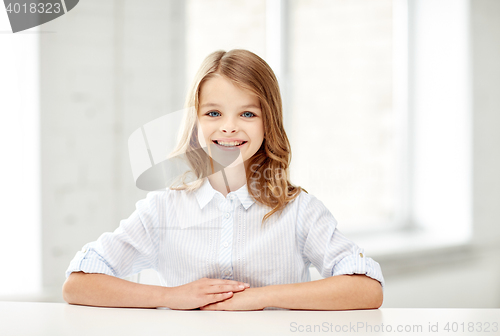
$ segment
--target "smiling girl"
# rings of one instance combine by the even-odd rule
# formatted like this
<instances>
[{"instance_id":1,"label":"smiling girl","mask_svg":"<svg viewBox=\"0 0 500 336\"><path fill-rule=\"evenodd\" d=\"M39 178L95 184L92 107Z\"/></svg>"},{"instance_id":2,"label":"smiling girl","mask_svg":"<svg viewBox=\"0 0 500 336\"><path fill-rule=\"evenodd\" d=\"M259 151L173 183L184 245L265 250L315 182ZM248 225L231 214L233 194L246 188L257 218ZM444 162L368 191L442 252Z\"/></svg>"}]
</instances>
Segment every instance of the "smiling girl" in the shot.
<instances>
[{"instance_id":1,"label":"smiling girl","mask_svg":"<svg viewBox=\"0 0 500 336\"><path fill-rule=\"evenodd\" d=\"M67 279L63 287L63 296L67 303L100 306L123 307L167 307L173 309L231 310L259 310L271 307L290 309L333 310L378 308L382 305L384 280L378 263L364 255L364 251L340 233L335 219L323 203L300 187L290 184L288 170L291 158L290 144L283 126L282 106L278 83L270 67L258 56L246 50L212 52L204 61L197 75L187 101L185 128L175 152L185 153L189 166L198 180L148 194L146 199L138 202L136 211L112 233L105 233L96 241L85 245L72 261L66 273ZM150 267L159 273L162 286L139 284L120 279ZM310 282L309 266L313 264L325 279Z\"/></svg>"}]
</instances>

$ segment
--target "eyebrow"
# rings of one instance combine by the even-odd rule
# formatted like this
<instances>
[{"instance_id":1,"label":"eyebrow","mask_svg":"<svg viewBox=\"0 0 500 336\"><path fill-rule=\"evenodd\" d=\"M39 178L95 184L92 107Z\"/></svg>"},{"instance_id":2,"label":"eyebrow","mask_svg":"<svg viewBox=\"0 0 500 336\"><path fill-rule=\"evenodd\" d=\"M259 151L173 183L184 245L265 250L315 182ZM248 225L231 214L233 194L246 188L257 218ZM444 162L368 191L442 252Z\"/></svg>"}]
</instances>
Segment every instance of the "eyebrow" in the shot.
<instances>
[{"instance_id":1,"label":"eyebrow","mask_svg":"<svg viewBox=\"0 0 500 336\"><path fill-rule=\"evenodd\" d=\"M204 104L203 104L199 107L220 107L220 105L219 104L211 103L206 103ZM244 105L239 108L241 108L245 109L246 108L253 108L260 109L260 106L258 106L254 104L247 104L249 105Z\"/></svg>"}]
</instances>

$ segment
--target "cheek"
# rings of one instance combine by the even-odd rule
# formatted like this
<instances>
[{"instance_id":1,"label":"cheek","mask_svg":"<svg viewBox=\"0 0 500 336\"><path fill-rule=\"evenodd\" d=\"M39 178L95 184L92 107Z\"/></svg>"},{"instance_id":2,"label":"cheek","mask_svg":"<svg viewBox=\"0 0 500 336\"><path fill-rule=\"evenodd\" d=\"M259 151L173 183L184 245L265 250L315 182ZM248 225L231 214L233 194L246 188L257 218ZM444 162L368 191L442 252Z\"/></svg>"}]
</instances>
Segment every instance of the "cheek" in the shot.
<instances>
[{"instance_id":1,"label":"cheek","mask_svg":"<svg viewBox=\"0 0 500 336\"><path fill-rule=\"evenodd\" d=\"M202 129L201 125L198 121L198 140L202 148L203 147L207 147L206 142L203 130Z\"/></svg>"},{"instance_id":2,"label":"cheek","mask_svg":"<svg viewBox=\"0 0 500 336\"><path fill-rule=\"evenodd\" d=\"M261 146L264 140L263 133L259 132L260 133L256 133L253 139L252 144L252 148L255 148L253 149L258 150Z\"/></svg>"},{"instance_id":3,"label":"cheek","mask_svg":"<svg viewBox=\"0 0 500 336\"><path fill-rule=\"evenodd\" d=\"M263 141L265 137L265 134L263 126L262 126L260 127L259 128L258 133L258 137L260 140L259 147Z\"/></svg>"}]
</instances>

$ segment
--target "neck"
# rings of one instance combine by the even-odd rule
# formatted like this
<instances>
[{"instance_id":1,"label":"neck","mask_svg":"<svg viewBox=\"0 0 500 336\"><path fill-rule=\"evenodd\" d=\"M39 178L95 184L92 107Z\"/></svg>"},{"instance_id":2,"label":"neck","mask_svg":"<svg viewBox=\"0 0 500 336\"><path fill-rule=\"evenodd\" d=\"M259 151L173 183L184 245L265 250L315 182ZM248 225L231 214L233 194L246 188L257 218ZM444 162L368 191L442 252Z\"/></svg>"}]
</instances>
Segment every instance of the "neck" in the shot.
<instances>
[{"instance_id":1,"label":"neck","mask_svg":"<svg viewBox=\"0 0 500 336\"><path fill-rule=\"evenodd\" d=\"M245 167L244 163L241 163L232 167L227 167L220 171L212 175L208 176L209 181L213 188L221 193L225 196L230 192L235 191L239 189L247 183L246 178Z\"/></svg>"}]
</instances>

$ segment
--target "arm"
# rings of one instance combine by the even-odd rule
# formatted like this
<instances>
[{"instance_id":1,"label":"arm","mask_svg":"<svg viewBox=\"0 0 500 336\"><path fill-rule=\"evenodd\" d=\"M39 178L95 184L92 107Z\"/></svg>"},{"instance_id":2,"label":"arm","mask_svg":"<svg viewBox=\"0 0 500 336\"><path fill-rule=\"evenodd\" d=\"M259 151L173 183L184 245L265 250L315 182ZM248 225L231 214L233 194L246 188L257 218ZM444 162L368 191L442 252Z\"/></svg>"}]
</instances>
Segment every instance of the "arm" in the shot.
<instances>
[{"instance_id":1,"label":"arm","mask_svg":"<svg viewBox=\"0 0 500 336\"><path fill-rule=\"evenodd\" d=\"M174 287L167 287L139 284L104 274L77 272L72 272L63 286L63 297L66 302L73 304L112 307L130 307L143 308L166 307L173 309L192 309L229 298L236 292L243 291L248 285L235 281L204 278L182 286Z\"/></svg>"},{"instance_id":2,"label":"arm","mask_svg":"<svg viewBox=\"0 0 500 336\"><path fill-rule=\"evenodd\" d=\"M63 287L63 297L69 303L86 305L116 307L168 307L174 309L193 309L214 302L231 297L233 292L243 290L238 287L242 282L203 278L184 285L172 288L139 284L127 281L121 278L148 268L156 269L158 258L159 231L163 229L160 224L162 219L158 216L158 210L165 211L162 207L166 202L167 193L149 193L146 199L137 202L137 209L127 220L121 221L120 227L112 233L103 233L97 241L87 244L78 252L71 262L66 272L67 279Z\"/></svg>"},{"instance_id":3,"label":"arm","mask_svg":"<svg viewBox=\"0 0 500 336\"><path fill-rule=\"evenodd\" d=\"M339 275L320 280L302 283L281 285L275 285L257 288L251 288L239 293L234 293L233 297L225 301L207 305L200 309L207 310L258 310L268 307L274 307L290 309L317 310L338 310L361 309L375 309L381 307L383 300L383 291L379 282L364 275Z\"/></svg>"},{"instance_id":4,"label":"arm","mask_svg":"<svg viewBox=\"0 0 500 336\"><path fill-rule=\"evenodd\" d=\"M364 275L339 275L320 280L296 284L278 285L263 287L263 291L265 306L293 309L324 310L374 309L378 308L382 305L383 299L383 295L382 288L379 282Z\"/></svg>"}]
</instances>

